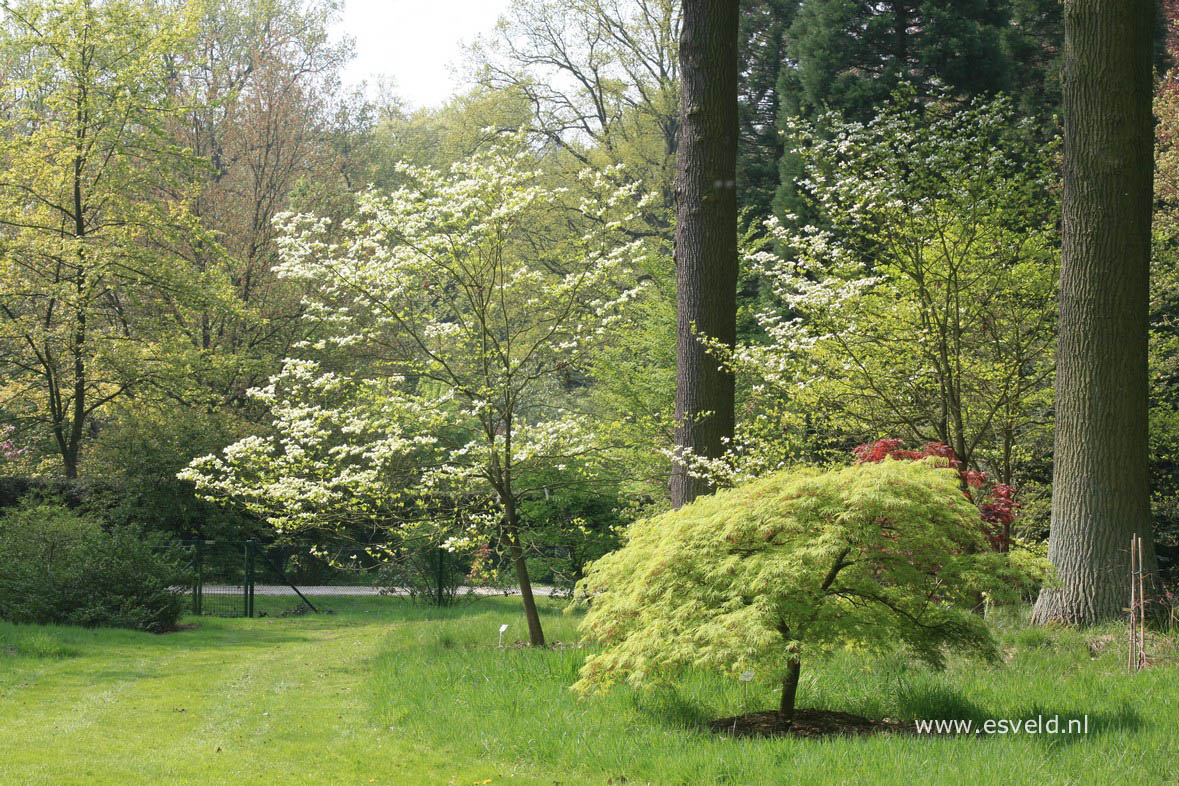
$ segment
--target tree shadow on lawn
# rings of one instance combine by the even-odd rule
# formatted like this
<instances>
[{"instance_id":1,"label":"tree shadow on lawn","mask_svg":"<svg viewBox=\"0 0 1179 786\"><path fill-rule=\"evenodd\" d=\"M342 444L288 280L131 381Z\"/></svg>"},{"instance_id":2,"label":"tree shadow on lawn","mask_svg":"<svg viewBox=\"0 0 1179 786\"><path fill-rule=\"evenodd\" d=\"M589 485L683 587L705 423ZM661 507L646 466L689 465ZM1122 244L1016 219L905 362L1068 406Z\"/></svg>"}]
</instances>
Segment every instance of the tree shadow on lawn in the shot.
<instances>
[{"instance_id":1,"label":"tree shadow on lawn","mask_svg":"<svg viewBox=\"0 0 1179 786\"><path fill-rule=\"evenodd\" d=\"M293 643L308 643L317 640L314 632L325 628L301 628L298 621L277 625L269 620L244 620L230 621L224 618L187 616L177 630L157 633L122 628L0 623L0 656L24 656L30 659L60 659L65 658L165 654L178 650L254 648L264 648ZM25 646L28 641L34 641L36 647Z\"/></svg>"},{"instance_id":2,"label":"tree shadow on lawn","mask_svg":"<svg viewBox=\"0 0 1179 786\"><path fill-rule=\"evenodd\" d=\"M1012 721L1024 720L1025 728L1017 736L1032 737L1036 742L1049 747L1070 746L1110 732L1140 732L1149 725L1131 705L1124 703L1118 709L1095 711L1072 707L1045 707L1035 704L1010 716ZM1027 720L1037 720L1038 731L1034 734L1027 731ZM1048 732L1043 726L1053 719L1057 720L1056 733ZM1077 724L1070 728L1070 720ZM993 736L1013 736L1009 734Z\"/></svg>"},{"instance_id":3,"label":"tree shadow on lawn","mask_svg":"<svg viewBox=\"0 0 1179 786\"><path fill-rule=\"evenodd\" d=\"M319 612L294 612L301 604L296 600L284 598L285 604L269 598L266 606L256 605L257 612L267 612L254 618L185 615L181 621L181 629L159 637L159 640L204 638L228 645L250 645L296 639L306 640L308 634L328 630L342 630L378 625L460 622L486 616L493 630L502 622L510 622L514 633L519 629L518 621L523 619L523 610L519 596L488 596L446 607L439 607L415 602L403 597L371 596L342 598L312 598ZM550 635L550 623L576 621L579 613L566 614L564 601L538 598L538 611ZM490 634L490 640L494 643L496 635ZM504 643L512 644L510 635Z\"/></svg>"},{"instance_id":4,"label":"tree shadow on lawn","mask_svg":"<svg viewBox=\"0 0 1179 786\"><path fill-rule=\"evenodd\" d=\"M170 636L214 629L220 633L232 635L248 635L250 631L283 629L312 631L367 626L375 624L407 623L452 620L489 613L493 608L478 602L440 608L415 603L400 597L371 596L367 597L313 597L314 610L295 598L256 598L255 615L249 619L240 615L184 614L177 629L167 632Z\"/></svg>"},{"instance_id":5,"label":"tree shadow on lawn","mask_svg":"<svg viewBox=\"0 0 1179 786\"><path fill-rule=\"evenodd\" d=\"M709 716L707 709L669 688L635 700L637 709L659 724L697 731L708 729L719 735L743 737L777 737L816 738L889 734L935 738L973 737L980 739L999 737L1028 737L1047 747L1071 745L1104 733L1142 730L1147 724L1136 710L1124 703L1117 709L1093 712L1072 707L1046 707L1036 704L1014 711L995 712L978 705L953 688L943 685L919 685L898 694L895 715L924 721L968 722L970 726L948 725L919 728L916 721L901 721L890 718L876 719L830 709L798 708L792 728L783 726L774 711L747 712L741 715L718 719Z\"/></svg>"},{"instance_id":6,"label":"tree shadow on lawn","mask_svg":"<svg viewBox=\"0 0 1179 786\"><path fill-rule=\"evenodd\" d=\"M1088 737L1114 731L1138 731L1147 726L1140 714L1125 702L1118 709L1094 711L1072 707L1046 707L1037 703L1011 711L998 712L982 707L947 685L920 685L898 694L898 712L904 716L926 721L949 720L970 721L970 731L924 733L920 736L946 737L965 736L992 737L1030 737L1043 744L1051 746L1076 744ZM913 733L918 730L911 724ZM989 721L992 731L987 731Z\"/></svg>"}]
</instances>

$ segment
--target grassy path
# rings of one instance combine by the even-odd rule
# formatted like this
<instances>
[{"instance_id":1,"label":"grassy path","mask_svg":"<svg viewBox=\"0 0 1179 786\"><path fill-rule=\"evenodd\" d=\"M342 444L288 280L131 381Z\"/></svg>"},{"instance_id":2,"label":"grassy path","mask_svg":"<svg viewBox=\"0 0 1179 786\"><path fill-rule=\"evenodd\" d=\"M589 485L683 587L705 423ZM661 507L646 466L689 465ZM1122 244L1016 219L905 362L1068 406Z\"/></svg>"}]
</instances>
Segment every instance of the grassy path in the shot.
<instances>
[{"instance_id":1,"label":"grassy path","mask_svg":"<svg viewBox=\"0 0 1179 786\"><path fill-rule=\"evenodd\" d=\"M258 602L271 616L253 620L199 619L199 628L161 636L123 631L0 625L0 784L183 785L391 784L405 786L656 784L660 786L799 784L803 786L1002 786L1125 783L1179 786L1179 638L1151 636L1152 651L1166 662L1139 674L1125 674L1117 625L1104 630L1037 629L999 621L1006 662L992 667L954 658L942 674L894 660L869 663L849 652L811 669L801 687L802 705L902 718L1033 718L1040 714L1090 718L1093 729L1082 737L1017 735L806 740L733 740L700 730L707 720L774 704L775 686L754 684L748 695L728 676L692 671L675 688L641 695L622 688L608 696L580 702L568 691L586 651L570 647L540 650L496 646L500 624L509 623L508 644L526 629L517 600L491 599L439 613L389 598L332 599L335 615L276 617L289 600L269 597ZM559 604L544 602L545 629L554 643L575 641L577 616L561 615Z\"/></svg>"},{"instance_id":2,"label":"grassy path","mask_svg":"<svg viewBox=\"0 0 1179 786\"><path fill-rule=\"evenodd\" d=\"M315 784L449 782L451 765L426 751L416 750L387 729L374 726L366 685L370 661L392 625L364 606L340 615L250 620L201 619L199 629L158 636L130 632L0 626L0 784ZM436 773L441 780L420 779L412 773Z\"/></svg>"}]
</instances>

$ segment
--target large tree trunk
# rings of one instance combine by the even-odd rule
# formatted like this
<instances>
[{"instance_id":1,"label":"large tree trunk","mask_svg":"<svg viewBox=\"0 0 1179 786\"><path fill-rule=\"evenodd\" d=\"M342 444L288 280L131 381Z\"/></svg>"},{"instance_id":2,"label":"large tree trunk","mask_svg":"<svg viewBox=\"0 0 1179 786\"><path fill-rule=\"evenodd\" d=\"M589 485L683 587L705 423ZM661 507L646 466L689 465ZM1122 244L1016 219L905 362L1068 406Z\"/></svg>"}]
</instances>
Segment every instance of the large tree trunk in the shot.
<instances>
[{"instance_id":1,"label":"large tree trunk","mask_svg":"<svg viewBox=\"0 0 1179 786\"><path fill-rule=\"evenodd\" d=\"M1147 544L1146 567L1153 572L1156 566L1149 513L1147 425L1147 322L1153 150L1152 109L1152 52L1155 0L1066 0L1063 79L1064 149L1063 234L1053 487L1049 557L1057 569L1061 586L1041 592L1034 611L1035 620L1087 624L1119 616L1129 593L1129 545L1132 532L1141 535Z\"/></svg>"},{"instance_id":2,"label":"large tree trunk","mask_svg":"<svg viewBox=\"0 0 1179 786\"><path fill-rule=\"evenodd\" d=\"M697 336L707 336L731 347L735 341L737 265L735 172L738 128L737 81L739 0L684 0L680 48L682 90L681 118L676 177L676 250L678 306L677 329L676 446L710 458L722 455L734 428L734 381L731 374L721 369L718 359L708 353ZM709 491L705 481L689 477L683 464L674 467L670 487L673 506L680 506Z\"/></svg>"}]
</instances>

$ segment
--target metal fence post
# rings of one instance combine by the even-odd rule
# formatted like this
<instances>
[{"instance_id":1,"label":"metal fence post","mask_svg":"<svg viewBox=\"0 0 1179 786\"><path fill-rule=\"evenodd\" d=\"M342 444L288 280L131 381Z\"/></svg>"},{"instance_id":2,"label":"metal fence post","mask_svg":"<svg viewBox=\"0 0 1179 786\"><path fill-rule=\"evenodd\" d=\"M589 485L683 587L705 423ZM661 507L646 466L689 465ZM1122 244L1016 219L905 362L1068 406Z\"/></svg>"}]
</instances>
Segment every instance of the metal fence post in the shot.
<instances>
[{"instance_id":1,"label":"metal fence post","mask_svg":"<svg viewBox=\"0 0 1179 786\"><path fill-rule=\"evenodd\" d=\"M193 610L195 615L200 616L202 612L203 588L204 581L203 566L203 541L197 540L195 544L194 560L196 564L195 582L193 590Z\"/></svg>"},{"instance_id":2,"label":"metal fence post","mask_svg":"<svg viewBox=\"0 0 1179 786\"><path fill-rule=\"evenodd\" d=\"M255 573L254 569L256 542L251 540L245 542L245 565L244 588L245 616L252 619L254 611L254 587Z\"/></svg>"}]
</instances>

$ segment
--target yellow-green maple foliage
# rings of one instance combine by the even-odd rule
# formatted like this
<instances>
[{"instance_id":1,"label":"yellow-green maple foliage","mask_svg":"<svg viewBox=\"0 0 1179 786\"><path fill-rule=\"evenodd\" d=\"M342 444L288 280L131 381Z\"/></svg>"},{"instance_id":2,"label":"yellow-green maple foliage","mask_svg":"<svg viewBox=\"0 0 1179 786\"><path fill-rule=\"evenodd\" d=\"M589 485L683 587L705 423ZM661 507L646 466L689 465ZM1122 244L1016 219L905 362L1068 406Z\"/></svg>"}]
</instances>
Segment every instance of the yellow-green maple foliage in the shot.
<instances>
[{"instance_id":1,"label":"yellow-green maple foliage","mask_svg":"<svg viewBox=\"0 0 1179 786\"><path fill-rule=\"evenodd\" d=\"M878 653L903 648L930 664L940 665L947 647L994 658L997 646L983 617L971 611L982 593L1008 597L1029 577L1004 555L988 551L976 508L962 494L957 473L928 459L920 462L887 461L824 472L811 469L781 473L703 498L679 510L638 522L630 528L625 546L591 565L578 593L592 602L581 629L587 638L601 642L605 649L587 659L575 688L582 694L609 687L622 678L639 688L673 675L679 668L692 666L738 673L752 668L763 679L782 680L792 660L807 660L848 646Z\"/></svg>"}]
</instances>

